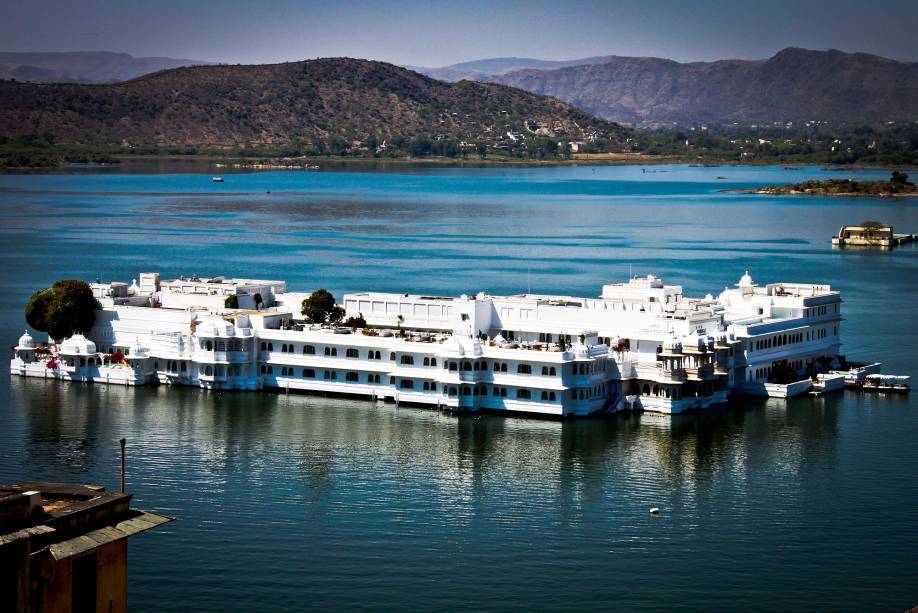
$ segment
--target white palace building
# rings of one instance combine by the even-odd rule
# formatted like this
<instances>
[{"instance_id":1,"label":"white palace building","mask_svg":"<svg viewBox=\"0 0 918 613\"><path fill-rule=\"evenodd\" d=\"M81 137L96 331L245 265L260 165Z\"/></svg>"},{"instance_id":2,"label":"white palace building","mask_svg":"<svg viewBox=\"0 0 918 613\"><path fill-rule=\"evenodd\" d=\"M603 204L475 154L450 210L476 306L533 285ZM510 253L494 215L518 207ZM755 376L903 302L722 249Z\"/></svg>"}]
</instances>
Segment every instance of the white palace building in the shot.
<instances>
[{"instance_id":1,"label":"white palace building","mask_svg":"<svg viewBox=\"0 0 918 613\"><path fill-rule=\"evenodd\" d=\"M839 353L840 294L825 285L789 283L755 284L748 273L717 297L685 298L680 286L666 285L654 275L604 286L598 298L541 295L441 297L386 293L356 293L344 295L346 317L365 318L366 328L323 327L304 323L300 312L305 293L288 292L284 281L190 277L161 282L157 273L143 273L135 283L90 284L101 307L91 331L56 344L38 345L27 331L12 350L11 374L122 385L171 384L226 390L259 390L267 388L360 396L456 410L488 410L562 416L632 409L673 414L724 403L731 392L759 395L789 395L790 383L829 368Z\"/></svg>"}]
</instances>

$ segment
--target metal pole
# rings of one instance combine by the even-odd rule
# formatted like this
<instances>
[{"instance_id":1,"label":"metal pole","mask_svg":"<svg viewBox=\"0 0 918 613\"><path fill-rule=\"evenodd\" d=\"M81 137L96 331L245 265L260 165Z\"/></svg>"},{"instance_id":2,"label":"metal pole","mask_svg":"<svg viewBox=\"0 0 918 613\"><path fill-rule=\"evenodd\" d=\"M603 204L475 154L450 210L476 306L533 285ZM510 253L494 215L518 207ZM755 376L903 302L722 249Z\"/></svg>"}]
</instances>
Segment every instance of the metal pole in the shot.
<instances>
[{"instance_id":1,"label":"metal pole","mask_svg":"<svg viewBox=\"0 0 918 613\"><path fill-rule=\"evenodd\" d=\"M126 441L125 437L120 439L121 455L121 493L125 493L125 449Z\"/></svg>"}]
</instances>

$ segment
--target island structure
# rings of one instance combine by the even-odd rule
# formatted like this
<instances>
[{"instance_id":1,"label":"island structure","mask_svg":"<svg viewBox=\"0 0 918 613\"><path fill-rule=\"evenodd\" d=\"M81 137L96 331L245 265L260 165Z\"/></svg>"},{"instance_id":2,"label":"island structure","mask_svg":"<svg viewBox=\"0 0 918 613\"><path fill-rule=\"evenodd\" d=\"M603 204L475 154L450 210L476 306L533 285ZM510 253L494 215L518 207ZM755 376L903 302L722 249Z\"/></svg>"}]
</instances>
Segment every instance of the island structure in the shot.
<instances>
[{"instance_id":1,"label":"island structure","mask_svg":"<svg viewBox=\"0 0 918 613\"><path fill-rule=\"evenodd\" d=\"M895 233L892 226L876 221L866 221L857 226L846 225L841 227L837 235L832 237L832 246L843 247L849 246L858 247L868 247L888 249L914 240L914 235L905 233Z\"/></svg>"},{"instance_id":2,"label":"island structure","mask_svg":"<svg viewBox=\"0 0 918 613\"><path fill-rule=\"evenodd\" d=\"M676 413L724 404L731 393L784 397L807 391L815 374L840 365L841 296L827 285L799 283L755 284L748 273L716 297L692 298L653 275L605 285L597 298L532 294L497 296L484 293L447 297L371 292L345 294L342 304L347 317L363 327L310 325L300 314L306 293L289 292L284 281L186 277L161 282L158 273L142 273L131 285L121 282L90 284L99 305L92 330L55 343L38 344L27 331L12 350L11 373L20 376L127 385L170 384L218 390L278 390L354 396L455 410L485 410L561 417L627 410Z\"/></svg>"}]
</instances>

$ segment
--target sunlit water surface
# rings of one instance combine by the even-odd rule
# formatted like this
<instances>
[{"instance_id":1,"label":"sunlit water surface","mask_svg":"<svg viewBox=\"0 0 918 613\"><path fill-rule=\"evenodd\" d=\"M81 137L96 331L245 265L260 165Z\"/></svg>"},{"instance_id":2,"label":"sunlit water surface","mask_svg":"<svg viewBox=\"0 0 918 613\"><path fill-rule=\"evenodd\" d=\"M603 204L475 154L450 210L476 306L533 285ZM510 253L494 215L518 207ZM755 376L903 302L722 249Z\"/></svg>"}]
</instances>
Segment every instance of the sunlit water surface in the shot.
<instances>
[{"instance_id":1,"label":"sunlit water surface","mask_svg":"<svg viewBox=\"0 0 918 613\"><path fill-rule=\"evenodd\" d=\"M0 483L29 479L118 485L118 437L128 438L128 484L137 506L175 516L179 521L131 540L130 600L133 611L291 610L345 608L576 610L598 607L639 610L904 610L918 603L918 407L913 397L839 394L822 399L742 402L705 415L662 418L645 414L560 422L468 415L460 416L361 401L253 393L209 393L185 388L125 389L31 381L0 377ZM720 191L837 175L819 169L636 167L414 169L224 174L225 184L211 183L212 169L129 166L46 174L0 175L0 335L12 346L25 326L21 308L31 292L61 277L131 280L141 272L283 278L292 289L373 290L449 294L543 292L597 295L602 284L652 272L698 296L734 283L747 267L757 281L820 281L843 291L843 349L850 357L880 359L891 373L916 375L918 250L912 245L888 252L831 249L829 239L841 224L877 219L918 232L918 204L913 200L806 198L737 195Z\"/></svg>"}]
</instances>

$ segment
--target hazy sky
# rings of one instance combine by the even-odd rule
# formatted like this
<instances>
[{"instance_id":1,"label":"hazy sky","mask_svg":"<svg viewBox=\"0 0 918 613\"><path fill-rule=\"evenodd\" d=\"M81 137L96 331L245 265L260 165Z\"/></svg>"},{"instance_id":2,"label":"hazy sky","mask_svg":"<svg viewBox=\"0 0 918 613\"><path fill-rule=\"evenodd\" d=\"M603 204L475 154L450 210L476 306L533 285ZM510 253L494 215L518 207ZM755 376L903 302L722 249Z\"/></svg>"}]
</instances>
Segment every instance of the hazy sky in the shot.
<instances>
[{"instance_id":1,"label":"hazy sky","mask_svg":"<svg viewBox=\"0 0 918 613\"><path fill-rule=\"evenodd\" d=\"M363 57L401 64L436 66L485 57L510 56L566 59L605 54L662 56L684 61L726 58L765 58L785 46L870 52L903 60L918 61L918 0L857 0L740 0L713 2L686 0L651 0L640 2L474 0L393 2L355 0L315 2L274 1L110 0L51 1L47 0L6 0L0 4L0 51L123 51L139 56L155 55L234 63L259 63L329 56Z\"/></svg>"}]
</instances>

